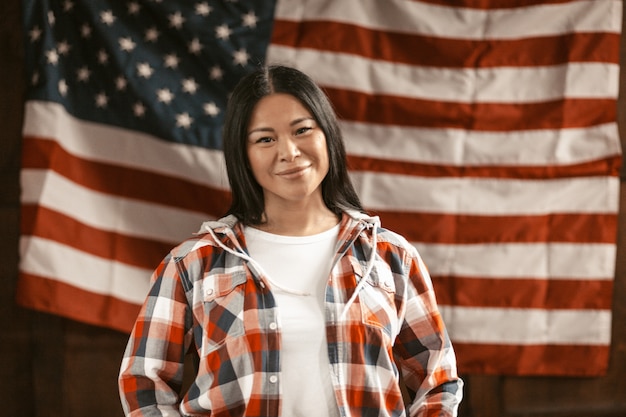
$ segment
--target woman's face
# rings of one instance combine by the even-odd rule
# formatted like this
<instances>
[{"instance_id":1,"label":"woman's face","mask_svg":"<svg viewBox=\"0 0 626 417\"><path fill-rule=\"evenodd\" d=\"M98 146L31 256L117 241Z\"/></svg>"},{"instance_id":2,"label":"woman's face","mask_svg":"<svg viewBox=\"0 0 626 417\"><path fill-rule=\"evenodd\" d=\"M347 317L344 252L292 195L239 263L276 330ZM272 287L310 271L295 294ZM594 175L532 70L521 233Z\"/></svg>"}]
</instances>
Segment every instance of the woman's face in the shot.
<instances>
[{"instance_id":1,"label":"woman's face","mask_svg":"<svg viewBox=\"0 0 626 417\"><path fill-rule=\"evenodd\" d=\"M247 154L254 177L263 189L266 209L275 204L307 203L313 199L321 199L321 183L329 169L329 161L325 135L308 110L293 96L286 94L272 94L261 99L254 107L249 124L247 142Z\"/></svg>"}]
</instances>

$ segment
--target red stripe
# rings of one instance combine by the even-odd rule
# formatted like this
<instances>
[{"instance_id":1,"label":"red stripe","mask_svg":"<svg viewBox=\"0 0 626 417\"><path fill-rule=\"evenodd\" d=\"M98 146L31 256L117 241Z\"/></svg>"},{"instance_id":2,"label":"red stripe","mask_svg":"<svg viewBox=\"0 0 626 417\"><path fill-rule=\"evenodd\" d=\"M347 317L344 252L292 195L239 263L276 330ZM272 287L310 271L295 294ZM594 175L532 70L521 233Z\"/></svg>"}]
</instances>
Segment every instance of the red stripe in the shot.
<instances>
[{"instance_id":1,"label":"red stripe","mask_svg":"<svg viewBox=\"0 0 626 417\"><path fill-rule=\"evenodd\" d=\"M102 326L129 333L139 312L140 306L120 300L110 296L89 292L61 282L39 276L21 273L17 285L16 302L21 306L98 326Z\"/></svg>"},{"instance_id":2,"label":"red stripe","mask_svg":"<svg viewBox=\"0 0 626 417\"><path fill-rule=\"evenodd\" d=\"M565 345L506 345L461 343L453 341L460 374L474 374L551 376L555 375L566 376L602 376L606 374L610 350L609 346Z\"/></svg>"},{"instance_id":3,"label":"red stripe","mask_svg":"<svg viewBox=\"0 0 626 417\"><path fill-rule=\"evenodd\" d=\"M441 276L433 275L433 282L439 305L474 307L516 308L557 309L592 309L611 310L612 304L613 281L607 280L528 279L468 278L456 276Z\"/></svg>"},{"instance_id":4,"label":"red stripe","mask_svg":"<svg viewBox=\"0 0 626 417\"><path fill-rule=\"evenodd\" d=\"M572 62L586 62L619 63L620 35L615 33L574 33L557 36L547 36L509 40L479 40L438 38L401 32L382 31L334 21L311 20L300 22L275 20L271 43L296 48L312 49L327 52L351 54L372 59L425 67L469 68L509 67L514 66L527 67L557 65ZM324 36L319 36L320 26L324 31Z\"/></svg>"},{"instance_id":5,"label":"red stripe","mask_svg":"<svg viewBox=\"0 0 626 417\"><path fill-rule=\"evenodd\" d=\"M580 0L411 0L415 2L434 4L453 8L456 7L490 10L491 9L516 8L533 6L538 5L573 3L574 3Z\"/></svg>"},{"instance_id":6,"label":"red stripe","mask_svg":"<svg viewBox=\"0 0 626 417\"><path fill-rule=\"evenodd\" d=\"M457 165L429 164L410 161L404 161L397 159L388 159L366 156L348 155L349 170L376 172L405 175L412 175L424 177L453 177L535 179L544 179L603 176L619 176L621 164L621 156L617 155L576 164L564 165L529 165L525 166L519 165Z\"/></svg>"},{"instance_id":7,"label":"red stripe","mask_svg":"<svg viewBox=\"0 0 626 417\"><path fill-rule=\"evenodd\" d=\"M155 203L199 212L214 216L220 216L225 213L230 204L230 192L159 174L138 169L84 159L71 154L64 149L55 141L25 135L23 143L23 157L22 164L23 168L46 169L54 171L76 183L93 190L112 195Z\"/></svg>"},{"instance_id":8,"label":"red stripe","mask_svg":"<svg viewBox=\"0 0 626 417\"><path fill-rule=\"evenodd\" d=\"M552 242L575 243L599 243L614 244L617 236L618 214L582 213L564 213L544 215L496 216L483 216L477 215L382 211L371 210L373 214L380 216L382 223L386 228L399 232L410 241L432 244L466 244L489 243L531 243Z\"/></svg>"},{"instance_id":9,"label":"red stripe","mask_svg":"<svg viewBox=\"0 0 626 417\"><path fill-rule=\"evenodd\" d=\"M160 242L153 240L125 235L92 227L80 222L75 219L44 207L27 204L23 204L21 210L21 234L27 236L35 236L53 241L99 257L147 269L154 269L175 244Z\"/></svg>"},{"instance_id":10,"label":"red stripe","mask_svg":"<svg viewBox=\"0 0 626 417\"><path fill-rule=\"evenodd\" d=\"M434 101L379 94L374 95L353 91L324 87L326 92L333 103L341 119L377 124L435 128L451 128L484 131L499 131L503 132L542 129L581 128L616 122L616 99L567 99L533 103L469 103Z\"/></svg>"}]
</instances>

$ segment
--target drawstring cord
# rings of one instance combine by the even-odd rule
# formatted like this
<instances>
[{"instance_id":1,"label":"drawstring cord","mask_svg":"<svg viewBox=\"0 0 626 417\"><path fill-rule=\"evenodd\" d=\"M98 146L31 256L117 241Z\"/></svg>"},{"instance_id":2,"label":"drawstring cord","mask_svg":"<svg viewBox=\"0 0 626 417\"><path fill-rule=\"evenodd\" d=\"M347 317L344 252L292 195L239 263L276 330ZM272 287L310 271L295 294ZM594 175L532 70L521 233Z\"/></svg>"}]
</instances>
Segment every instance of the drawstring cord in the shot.
<instances>
[{"instance_id":1,"label":"drawstring cord","mask_svg":"<svg viewBox=\"0 0 626 417\"><path fill-rule=\"evenodd\" d=\"M216 235L212 228L207 228L207 229L219 247L231 254L247 261L259 277L258 281L261 286L265 288L262 277L264 277L273 287L283 291L284 292L302 296L308 296L312 294L295 290L284 287L271 279L258 262L257 262L240 248L238 250L234 250L225 245ZM236 239L232 239L233 241L237 241Z\"/></svg>"},{"instance_id":2,"label":"drawstring cord","mask_svg":"<svg viewBox=\"0 0 626 417\"><path fill-rule=\"evenodd\" d=\"M367 279L373 268L375 259L377 252L377 222L372 225L372 249L370 253L368 261L367 266L364 273L356 287L353 293L345 305L339 319L341 321L345 320L346 316L351 305L353 304L362 288L366 285Z\"/></svg>"}]
</instances>

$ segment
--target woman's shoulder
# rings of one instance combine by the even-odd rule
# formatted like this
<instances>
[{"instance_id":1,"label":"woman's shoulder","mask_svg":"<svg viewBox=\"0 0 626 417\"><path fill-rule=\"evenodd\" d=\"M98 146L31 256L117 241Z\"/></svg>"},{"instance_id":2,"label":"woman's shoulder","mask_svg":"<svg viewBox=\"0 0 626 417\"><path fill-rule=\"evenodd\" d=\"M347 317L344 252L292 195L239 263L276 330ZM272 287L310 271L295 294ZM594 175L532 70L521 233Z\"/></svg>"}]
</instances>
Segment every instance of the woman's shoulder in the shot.
<instances>
[{"instance_id":1,"label":"woman's shoulder","mask_svg":"<svg viewBox=\"0 0 626 417\"><path fill-rule=\"evenodd\" d=\"M179 243L171 249L170 255L175 258L181 259L186 257L191 253L205 249L216 250L224 250L225 244L230 246L229 241L239 244L242 238L242 230L239 222L235 216L228 216L218 220L211 220L203 222L198 231Z\"/></svg>"}]
</instances>

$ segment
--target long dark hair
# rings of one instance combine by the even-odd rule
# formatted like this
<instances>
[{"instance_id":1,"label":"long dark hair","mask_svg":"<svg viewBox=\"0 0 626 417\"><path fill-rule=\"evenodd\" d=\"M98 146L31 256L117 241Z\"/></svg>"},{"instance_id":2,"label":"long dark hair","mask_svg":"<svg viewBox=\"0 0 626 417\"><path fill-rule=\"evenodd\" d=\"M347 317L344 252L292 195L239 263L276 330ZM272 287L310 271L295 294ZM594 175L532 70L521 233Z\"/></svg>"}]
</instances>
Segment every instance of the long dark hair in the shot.
<instances>
[{"instance_id":1,"label":"long dark hair","mask_svg":"<svg viewBox=\"0 0 626 417\"><path fill-rule=\"evenodd\" d=\"M310 112L322 130L325 136L329 160L329 170L322 182L322 196L327 207L339 216L344 209L364 210L348 175L345 148L336 115L330 102L325 94L309 76L294 68L276 65L262 67L242 78L233 91L228 102L223 130L223 149L232 196L232 202L227 214L232 214L245 224L252 225L263 223L264 205L263 190L254 178L247 155L247 139L250 118L255 105L264 97L276 93L288 94L299 100Z\"/></svg>"}]
</instances>

